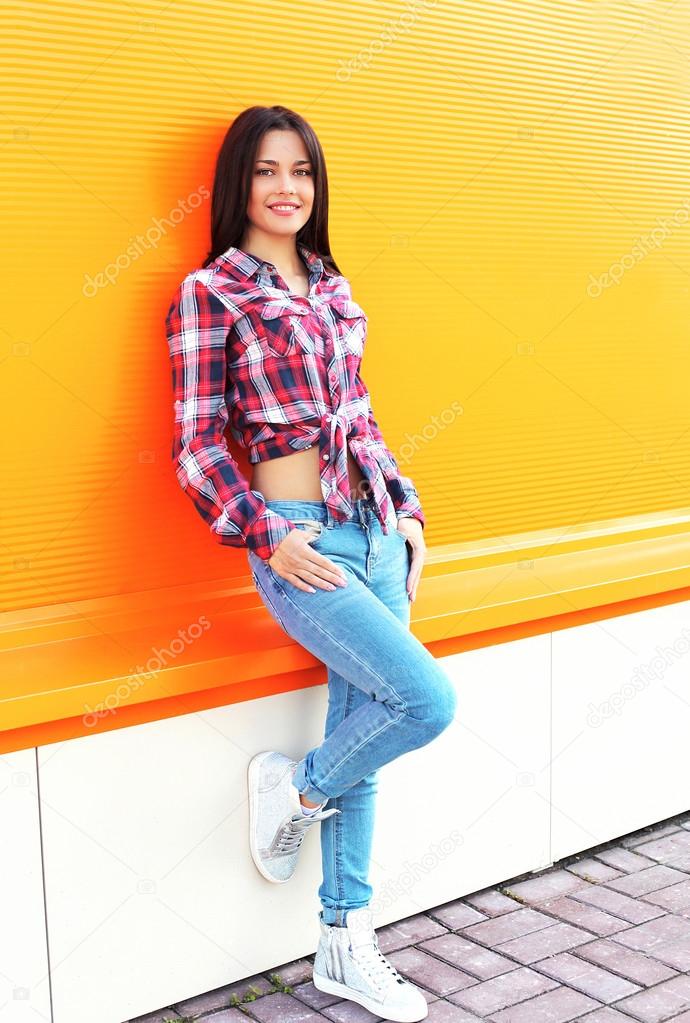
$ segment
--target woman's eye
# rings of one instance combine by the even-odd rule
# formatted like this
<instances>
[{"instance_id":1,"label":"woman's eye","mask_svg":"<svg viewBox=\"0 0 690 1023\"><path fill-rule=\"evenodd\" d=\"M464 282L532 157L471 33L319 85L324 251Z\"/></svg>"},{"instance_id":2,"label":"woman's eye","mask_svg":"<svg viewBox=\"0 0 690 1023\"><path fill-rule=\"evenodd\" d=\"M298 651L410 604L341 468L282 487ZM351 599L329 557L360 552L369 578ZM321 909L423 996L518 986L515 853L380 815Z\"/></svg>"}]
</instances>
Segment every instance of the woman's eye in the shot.
<instances>
[{"instance_id":1,"label":"woman's eye","mask_svg":"<svg viewBox=\"0 0 690 1023\"><path fill-rule=\"evenodd\" d=\"M267 174L268 173L272 173L272 168L260 168L255 172L259 175ZM307 176L311 176L312 172L309 170L302 169L298 169L297 173L302 174Z\"/></svg>"}]
</instances>

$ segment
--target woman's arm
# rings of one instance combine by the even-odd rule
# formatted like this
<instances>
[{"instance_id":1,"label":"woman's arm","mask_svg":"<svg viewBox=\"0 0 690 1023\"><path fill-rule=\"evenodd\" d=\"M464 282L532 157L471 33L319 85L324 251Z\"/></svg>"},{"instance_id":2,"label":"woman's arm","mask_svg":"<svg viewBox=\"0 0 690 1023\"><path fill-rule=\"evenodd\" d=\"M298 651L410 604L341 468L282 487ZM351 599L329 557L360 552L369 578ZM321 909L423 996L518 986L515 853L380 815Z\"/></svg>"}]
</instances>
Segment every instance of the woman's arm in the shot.
<instances>
[{"instance_id":1,"label":"woman's arm","mask_svg":"<svg viewBox=\"0 0 690 1023\"><path fill-rule=\"evenodd\" d=\"M174 431L172 453L177 478L183 490L192 500L198 512L209 525L214 538L223 545L249 548L266 561L271 557L276 547L295 526L289 520L267 508L261 492L252 489L228 449L224 432L229 417L225 397L227 364L226 345L231 315L218 296L192 273L183 280L173 297L166 319L166 331L171 362L174 399Z\"/></svg>"}]
</instances>

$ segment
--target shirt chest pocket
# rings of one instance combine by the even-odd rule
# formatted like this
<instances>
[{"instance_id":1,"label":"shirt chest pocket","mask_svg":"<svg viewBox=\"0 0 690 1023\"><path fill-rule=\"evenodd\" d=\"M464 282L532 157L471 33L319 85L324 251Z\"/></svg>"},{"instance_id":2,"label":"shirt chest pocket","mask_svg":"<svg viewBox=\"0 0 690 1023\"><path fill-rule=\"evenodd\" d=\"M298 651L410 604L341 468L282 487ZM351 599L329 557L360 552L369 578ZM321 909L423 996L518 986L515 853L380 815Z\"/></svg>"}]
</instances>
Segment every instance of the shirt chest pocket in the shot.
<instances>
[{"instance_id":1,"label":"shirt chest pocket","mask_svg":"<svg viewBox=\"0 0 690 1023\"><path fill-rule=\"evenodd\" d=\"M337 327L338 339L343 348L349 353L362 356L367 330L367 317L364 311L355 301L337 295L331 302L331 306Z\"/></svg>"},{"instance_id":2,"label":"shirt chest pocket","mask_svg":"<svg viewBox=\"0 0 690 1023\"><path fill-rule=\"evenodd\" d=\"M309 328L309 308L279 301L269 301L257 306L253 322L257 341L261 347L274 356L285 357L292 354L313 353L315 349L313 333Z\"/></svg>"}]
</instances>

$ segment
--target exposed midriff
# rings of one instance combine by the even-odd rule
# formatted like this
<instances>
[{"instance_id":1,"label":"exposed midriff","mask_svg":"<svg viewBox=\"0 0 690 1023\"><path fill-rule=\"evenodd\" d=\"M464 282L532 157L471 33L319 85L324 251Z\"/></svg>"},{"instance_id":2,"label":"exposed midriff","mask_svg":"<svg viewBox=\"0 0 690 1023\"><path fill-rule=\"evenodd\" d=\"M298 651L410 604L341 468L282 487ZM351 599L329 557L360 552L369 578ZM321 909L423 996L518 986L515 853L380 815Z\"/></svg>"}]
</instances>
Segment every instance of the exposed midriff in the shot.
<instances>
[{"instance_id":1,"label":"exposed midriff","mask_svg":"<svg viewBox=\"0 0 690 1023\"><path fill-rule=\"evenodd\" d=\"M261 493L266 501L295 500L323 501L319 471L319 448L315 446L280 457L252 464L250 486ZM349 483L352 501L367 496L367 482L352 454L348 449L347 458Z\"/></svg>"}]
</instances>

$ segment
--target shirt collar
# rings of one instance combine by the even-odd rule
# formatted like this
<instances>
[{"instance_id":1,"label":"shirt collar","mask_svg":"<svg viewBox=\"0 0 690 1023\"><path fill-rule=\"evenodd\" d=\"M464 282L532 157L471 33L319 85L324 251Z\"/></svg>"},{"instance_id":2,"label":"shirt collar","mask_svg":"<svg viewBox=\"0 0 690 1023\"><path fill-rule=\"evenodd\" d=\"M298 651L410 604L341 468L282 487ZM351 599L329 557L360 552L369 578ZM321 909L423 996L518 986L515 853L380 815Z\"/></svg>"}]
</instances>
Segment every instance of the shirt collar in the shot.
<instances>
[{"instance_id":1,"label":"shirt collar","mask_svg":"<svg viewBox=\"0 0 690 1023\"><path fill-rule=\"evenodd\" d=\"M225 267L236 278L242 280L249 280L263 268L268 274L278 271L275 265L259 258L235 246L231 246L215 258L217 262ZM323 262L317 254L301 243L297 243L297 247L304 259L309 269L310 274L316 271L321 275L325 272Z\"/></svg>"}]
</instances>

